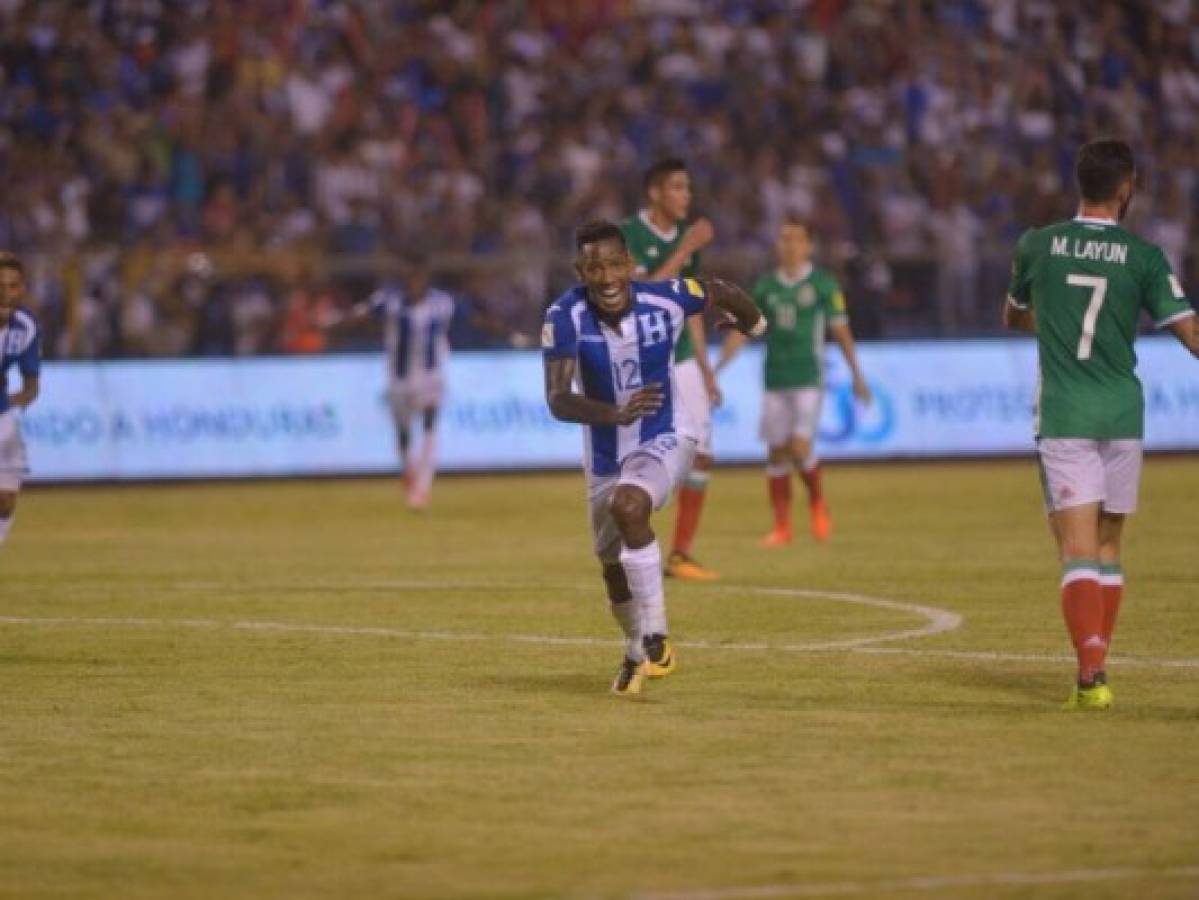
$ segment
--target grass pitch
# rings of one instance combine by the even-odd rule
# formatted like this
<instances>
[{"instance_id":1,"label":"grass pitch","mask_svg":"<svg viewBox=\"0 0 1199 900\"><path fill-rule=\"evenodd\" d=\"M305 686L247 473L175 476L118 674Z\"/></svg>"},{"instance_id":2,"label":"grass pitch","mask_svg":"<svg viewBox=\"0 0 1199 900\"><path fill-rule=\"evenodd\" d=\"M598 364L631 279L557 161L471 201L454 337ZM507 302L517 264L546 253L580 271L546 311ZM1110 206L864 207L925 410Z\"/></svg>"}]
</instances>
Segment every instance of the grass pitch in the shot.
<instances>
[{"instance_id":1,"label":"grass pitch","mask_svg":"<svg viewBox=\"0 0 1199 900\"><path fill-rule=\"evenodd\" d=\"M31 490L23 497L12 541L0 551L0 897L567 897L690 896L1195 897L1199 892L1199 655L1193 500L1199 493L1199 460L1151 459L1127 547L1128 592L1111 671L1118 707L1101 716L1060 713L1072 672L1057 600L1056 570L1031 463L829 468L826 479L836 528L830 544L765 552L755 542L769 523L761 473L723 470L714 480L696 553L725 576L717 586L668 583L672 631L682 646L680 671L633 702L606 693L620 653L589 547L580 475L443 479L430 514L409 514L390 480ZM719 644L811 645L884 636L927 624L911 611L754 590L779 587L858 594L938 608L965 617L953 632L855 649L736 649ZM550 643L537 636L613 642ZM656 521L668 537L672 515Z\"/></svg>"}]
</instances>

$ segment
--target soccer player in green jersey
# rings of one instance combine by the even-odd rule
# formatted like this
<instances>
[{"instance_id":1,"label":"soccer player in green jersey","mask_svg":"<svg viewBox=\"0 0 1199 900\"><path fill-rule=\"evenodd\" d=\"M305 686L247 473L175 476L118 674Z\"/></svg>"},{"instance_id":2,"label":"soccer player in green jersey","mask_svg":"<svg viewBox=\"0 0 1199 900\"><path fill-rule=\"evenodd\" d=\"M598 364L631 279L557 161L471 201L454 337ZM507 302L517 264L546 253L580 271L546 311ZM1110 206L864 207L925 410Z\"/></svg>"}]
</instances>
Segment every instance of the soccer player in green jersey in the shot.
<instances>
[{"instance_id":1,"label":"soccer player in green jersey","mask_svg":"<svg viewBox=\"0 0 1199 900\"><path fill-rule=\"evenodd\" d=\"M791 472L796 471L808 490L810 530L817 541L827 540L832 526L822 489L821 463L813 447L823 398L823 354L827 334L837 342L852 374L854 395L863 403L870 403L871 394L858 363L843 292L834 274L811 263L812 241L806 224L796 219L784 220L776 241L777 269L758 278L750 294L768 322L765 363L765 394L762 407L761 435L768 447L767 477L775 524L762 543L772 548L787 545L793 540L791 512ZM743 335L732 333L724 343L716 370L723 369L746 340Z\"/></svg>"},{"instance_id":2,"label":"soccer player in green jersey","mask_svg":"<svg viewBox=\"0 0 1199 900\"><path fill-rule=\"evenodd\" d=\"M671 552L667 559L666 574L696 580L711 580L718 577L691 557L690 550L698 528L713 462L711 409L721 401L718 385L706 353L706 341L702 317L690 317L675 352L674 379L680 410L680 430L698 443L694 460L678 494L677 516ZM666 158L649 167L643 182L648 205L638 213L624 220L620 225L636 267L635 276L649 281L698 276L699 251L714 239L712 222L702 216L684 228L689 214L692 196L690 176L682 159Z\"/></svg>"},{"instance_id":3,"label":"soccer player in green jersey","mask_svg":"<svg viewBox=\"0 0 1199 900\"><path fill-rule=\"evenodd\" d=\"M1194 312L1161 249L1120 226L1134 193L1135 171L1132 151L1124 141L1100 140L1083 145L1076 158L1076 177L1082 200L1076 218L1024 233L1016 248L1004 317L1006 326L1036 334L1039 354L1040 386L1037 407L1037 448L1045 502L1062 565L1061 592L1063 613L1078 659L1077 679L1066 709L1106 709L1113 703L1104 665L1124 591L1119 549L1125 517L1136 510L1142 458L1144 393L1135 372L1134 341L1142 308L1159 328L1169 328L1195 356L1199 356L1199 333Z\"/></svg>"}]
</instances>

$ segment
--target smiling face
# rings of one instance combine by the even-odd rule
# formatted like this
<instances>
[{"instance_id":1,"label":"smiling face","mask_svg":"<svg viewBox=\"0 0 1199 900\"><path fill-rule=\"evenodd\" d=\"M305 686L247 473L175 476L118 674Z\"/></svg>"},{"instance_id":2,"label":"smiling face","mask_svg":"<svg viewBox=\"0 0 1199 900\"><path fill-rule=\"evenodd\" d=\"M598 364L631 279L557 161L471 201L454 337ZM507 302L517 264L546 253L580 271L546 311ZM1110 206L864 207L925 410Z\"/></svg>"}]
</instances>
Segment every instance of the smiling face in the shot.
<instances>
[{"instance_id":1,"label":"smiling face","mask_svg":"<svg viewBox=\"0 0 1199 900\"><path fill-rule=\"evenodd\" d=\"M0 325L7 325L11 319L14 309L23 302L25 295L25 279L20 269L11 265L1 265L0 270Z\"/></svg>"},{"instance_id":2,"label":"smiling face","mask_svg":"<svg viewBox=\"0 0 1199 900\"><path fill-rule=\"evenodd\" d=\"M629 288L633 272L633 262L627 250L620 241L614 238L605 238L600 240L583 244L579 251L575 265L577 274L587 289L588 299L599 311L609 314L620 314L629 304L630 292Z\"/></svg>"}]
</instances>

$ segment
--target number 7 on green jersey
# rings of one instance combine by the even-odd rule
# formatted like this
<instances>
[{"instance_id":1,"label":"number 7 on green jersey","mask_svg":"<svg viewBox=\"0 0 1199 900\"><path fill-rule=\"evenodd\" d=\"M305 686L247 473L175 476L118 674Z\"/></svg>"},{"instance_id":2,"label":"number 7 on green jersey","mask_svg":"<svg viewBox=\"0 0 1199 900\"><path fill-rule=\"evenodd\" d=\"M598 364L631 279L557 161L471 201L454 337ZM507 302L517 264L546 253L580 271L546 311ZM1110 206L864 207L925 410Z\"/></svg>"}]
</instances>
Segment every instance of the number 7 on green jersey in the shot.
<instances>
[{"instance_id":1,"label":"number 7 on green jersey","mask_svg":"<svg viewBox=\"0 0 1199 900\"><path fill-rule=\"evenodd\" d=\"M1088 360L1091 356L1098 317L1107 293L1108 281L1107 277L1076 274L1067 274L1066 283L1071 286L1087 288L1092 292L1082 324L1082 331L1077 351L1077 359Z\"/></svg>"}]
</instances>

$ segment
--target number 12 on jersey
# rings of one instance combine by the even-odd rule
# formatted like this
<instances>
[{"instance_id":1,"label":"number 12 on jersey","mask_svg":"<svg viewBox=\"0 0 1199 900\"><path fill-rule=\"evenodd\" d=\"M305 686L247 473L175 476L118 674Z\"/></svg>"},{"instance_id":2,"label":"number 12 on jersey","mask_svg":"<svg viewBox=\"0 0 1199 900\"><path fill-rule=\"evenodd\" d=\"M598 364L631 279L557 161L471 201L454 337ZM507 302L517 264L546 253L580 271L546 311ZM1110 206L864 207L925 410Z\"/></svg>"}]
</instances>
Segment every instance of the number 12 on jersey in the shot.
<instances>
[{"instance_id":1,"label":"number 12 on jersey","mask_svg":"<svg viewBox=\"0 0 1199 900\"><path fill-rule=\"evenodd\" d=\"M626 359L612 363L612 372L614 384L617 390L629 391L643 387L640 366L637 360L631 359Z\"/></svg>"},{"instance_id":2,"label":"number 12 on jersey","mask_svg":"<svg viewBox=\"0 0 1199 900\"><path fill-rule=\"evenodd\" d=\"M1081 335L1076 357L1081 361L1090 359L1098 317L1106 295L1108 281L1107 277L1076 274L1068 274L1065 282L1071 286L1088 288L1092 293L1083 319Z\"/></svg>"}]
</instances>

